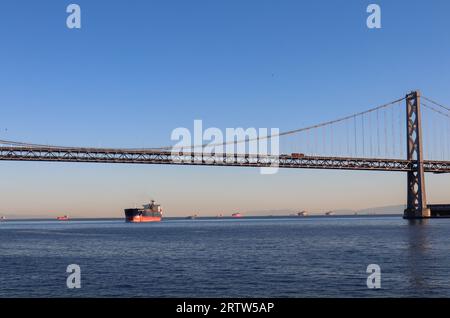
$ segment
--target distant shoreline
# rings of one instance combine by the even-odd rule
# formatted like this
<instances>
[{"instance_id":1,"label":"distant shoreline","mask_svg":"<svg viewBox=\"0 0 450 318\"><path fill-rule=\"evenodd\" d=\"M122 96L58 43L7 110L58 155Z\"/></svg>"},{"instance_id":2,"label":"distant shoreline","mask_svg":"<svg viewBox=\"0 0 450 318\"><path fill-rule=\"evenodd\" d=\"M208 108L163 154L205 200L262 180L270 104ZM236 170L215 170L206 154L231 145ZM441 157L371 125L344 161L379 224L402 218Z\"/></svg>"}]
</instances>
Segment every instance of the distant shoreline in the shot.
<instances>
[{"instance_id":1,"label":"distant shoreline","mask_svg":"<svg viewBox=\"0 0 450 318\"><path fill-rule=\"evenodd\" d=\"M233 220L266 219L301 219L324 218L328 219L335 218L356 218L379 217L402 217L402 214L360 214L356 215L352 214L342 214L340 215L310 215L306 216L284 215L260 216L246 216L238 218L233 217L229 216L219 217L211 216L197 217L193 220L188 220L187 217L182 216L180 217L164 217L163 220L185 220L194 222L197 220ZM53 221L63 223L74 221L121 221L125 219L120 217L90 218L72 218L68 221L59 221L54 218L8 218L3 222L18 221Z\"/></svg>"}]
</instances>

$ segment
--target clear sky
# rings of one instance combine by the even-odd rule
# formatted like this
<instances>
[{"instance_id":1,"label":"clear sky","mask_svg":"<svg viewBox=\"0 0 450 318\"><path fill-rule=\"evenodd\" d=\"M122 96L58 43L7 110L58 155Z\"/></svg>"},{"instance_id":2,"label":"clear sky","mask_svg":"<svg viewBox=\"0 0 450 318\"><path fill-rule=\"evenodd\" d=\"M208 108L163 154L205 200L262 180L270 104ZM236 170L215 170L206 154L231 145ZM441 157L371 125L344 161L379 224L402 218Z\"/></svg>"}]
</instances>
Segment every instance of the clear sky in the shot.
<instances>
[{"instance_id":1,"label":"clear sky","mask_svg":"<svg viewBox=\"0 0 450 318\"><path fill-rule=\"evenodd\" d=\"M2 1L0 8L0 138L51 144L116 147L153 147L170 144L170 133L177 127L192 127L194 119L202 119L205 126L226 127L277 127L281 130L293 129L361 111L405 95L409 91L417 88L427 95L450 105L450 1L263 1L82 1L42 0L37 1ZM307 209L320 211L343 208L359 208L406 203L406 175L399 173L286 170L272 176L260 175L257 169L229 168L14 162L0 162L0 214L27 215L121 216L123 208L154 198L163 205L166 215L175 216L196 213L202 215L271 209ZM429 199L434 202L450 202L450 176L427 176ZM371 3L380 4L382 11L382 29L372 31L366 27L366 7ZM78 3L82 11L82 28L74 31L66 27L66 5Z\"/></svg>"}]
</instances>

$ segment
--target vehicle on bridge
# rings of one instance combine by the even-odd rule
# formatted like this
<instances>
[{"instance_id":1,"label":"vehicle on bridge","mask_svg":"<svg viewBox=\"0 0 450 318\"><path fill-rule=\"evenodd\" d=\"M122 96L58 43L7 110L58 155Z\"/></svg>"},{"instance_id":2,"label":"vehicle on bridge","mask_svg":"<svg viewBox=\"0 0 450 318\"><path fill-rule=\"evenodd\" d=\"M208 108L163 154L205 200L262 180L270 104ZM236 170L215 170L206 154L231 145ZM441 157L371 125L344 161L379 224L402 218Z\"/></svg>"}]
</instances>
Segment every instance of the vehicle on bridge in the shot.
<instances>
[{"instance_id":1,"label":"vehicle on bridge","mask_svg":"<svg viewBox=\"0 0 450 318\"><path fill-rule=\"evenodd\" d=\"M302 153L292 153L291 156L293 159L300 159L305 157L306 156Z\"/></svg>"}]
</instances>

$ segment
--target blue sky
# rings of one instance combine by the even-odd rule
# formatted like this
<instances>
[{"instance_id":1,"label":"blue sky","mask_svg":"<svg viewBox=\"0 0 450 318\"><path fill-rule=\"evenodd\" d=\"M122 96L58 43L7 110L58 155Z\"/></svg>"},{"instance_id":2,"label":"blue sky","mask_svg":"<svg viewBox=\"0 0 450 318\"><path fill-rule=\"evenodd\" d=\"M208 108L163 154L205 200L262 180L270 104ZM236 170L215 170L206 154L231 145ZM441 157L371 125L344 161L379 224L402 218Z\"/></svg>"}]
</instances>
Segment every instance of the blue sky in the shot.
<instances>
[{"instance_id":1,"label":"blue sky","mask_svg":"<svg viewBox=\"0 0 450 318\"><path fill-rule=\"evenodd\" d=\"M67 1L3 1L0 10L0 138L53 144L119 147L151 147L170 144L170 133L176 127L192 127L194 119L202 119L205 126L228 127L277 127L281 130L293 129L357 112L402 96L408 91L418 88L426 95L448 104L450 100L450 50L448 14L450 7L449 1L121 1L71 1L82 6L82 26L81 30L70 30L65 26ZM3 162L0 168L9 179L1 178L0 189L5 195L0 213L48 213L69 205L68 214L121 216L121 208L151 196L162 202L168 214L179 215L192 213L213 214L221 211L295 208L326 209L403 203L405 199L405 176L400 174L299 171L283 171L275 176L260 176L256 170L179 167L83 165ZM366 6L371 3L380 4L382 11L382 30L369 30L366 26ZM449 177L429 177L428 189L435 201L447 201L443 186L448 187ZM340 185L340 189L329 197L326 203L318 202L321 193L329 191L328 184Z\"/></svg>"}]
</instances>

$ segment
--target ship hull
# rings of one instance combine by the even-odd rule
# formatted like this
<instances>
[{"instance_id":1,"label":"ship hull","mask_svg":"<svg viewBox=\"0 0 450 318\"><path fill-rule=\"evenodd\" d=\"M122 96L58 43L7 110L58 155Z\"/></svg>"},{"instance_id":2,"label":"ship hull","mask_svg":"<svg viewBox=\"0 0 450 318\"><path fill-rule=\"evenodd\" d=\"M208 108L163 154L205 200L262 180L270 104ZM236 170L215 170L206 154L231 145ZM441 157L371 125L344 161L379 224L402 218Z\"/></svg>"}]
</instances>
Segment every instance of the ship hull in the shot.
<instances>
[{"instance_id":1,"label":"ship hull","mask_svg":"<svg viewBox=\"0 0 450 318\"><path fill-rule=\"evenodd\" d=\"M131 223L136 223L153 222L157 222L161 221L162 217L161 213L147 211L144 209L125 209L125 221Z\"/></svg>"},{"instance_id":2,"label":"ship hull","mask_svg":"<svg viewBox=\"0 0 450 318\"><path fill-rule=\"evenodd\" d=\"M162 218L161 217L153 216L146 216L138 215L136 216L130 217L126 217L126 222L133 223L152 222L160 222Z\"/></svg>"}]
</instances>

